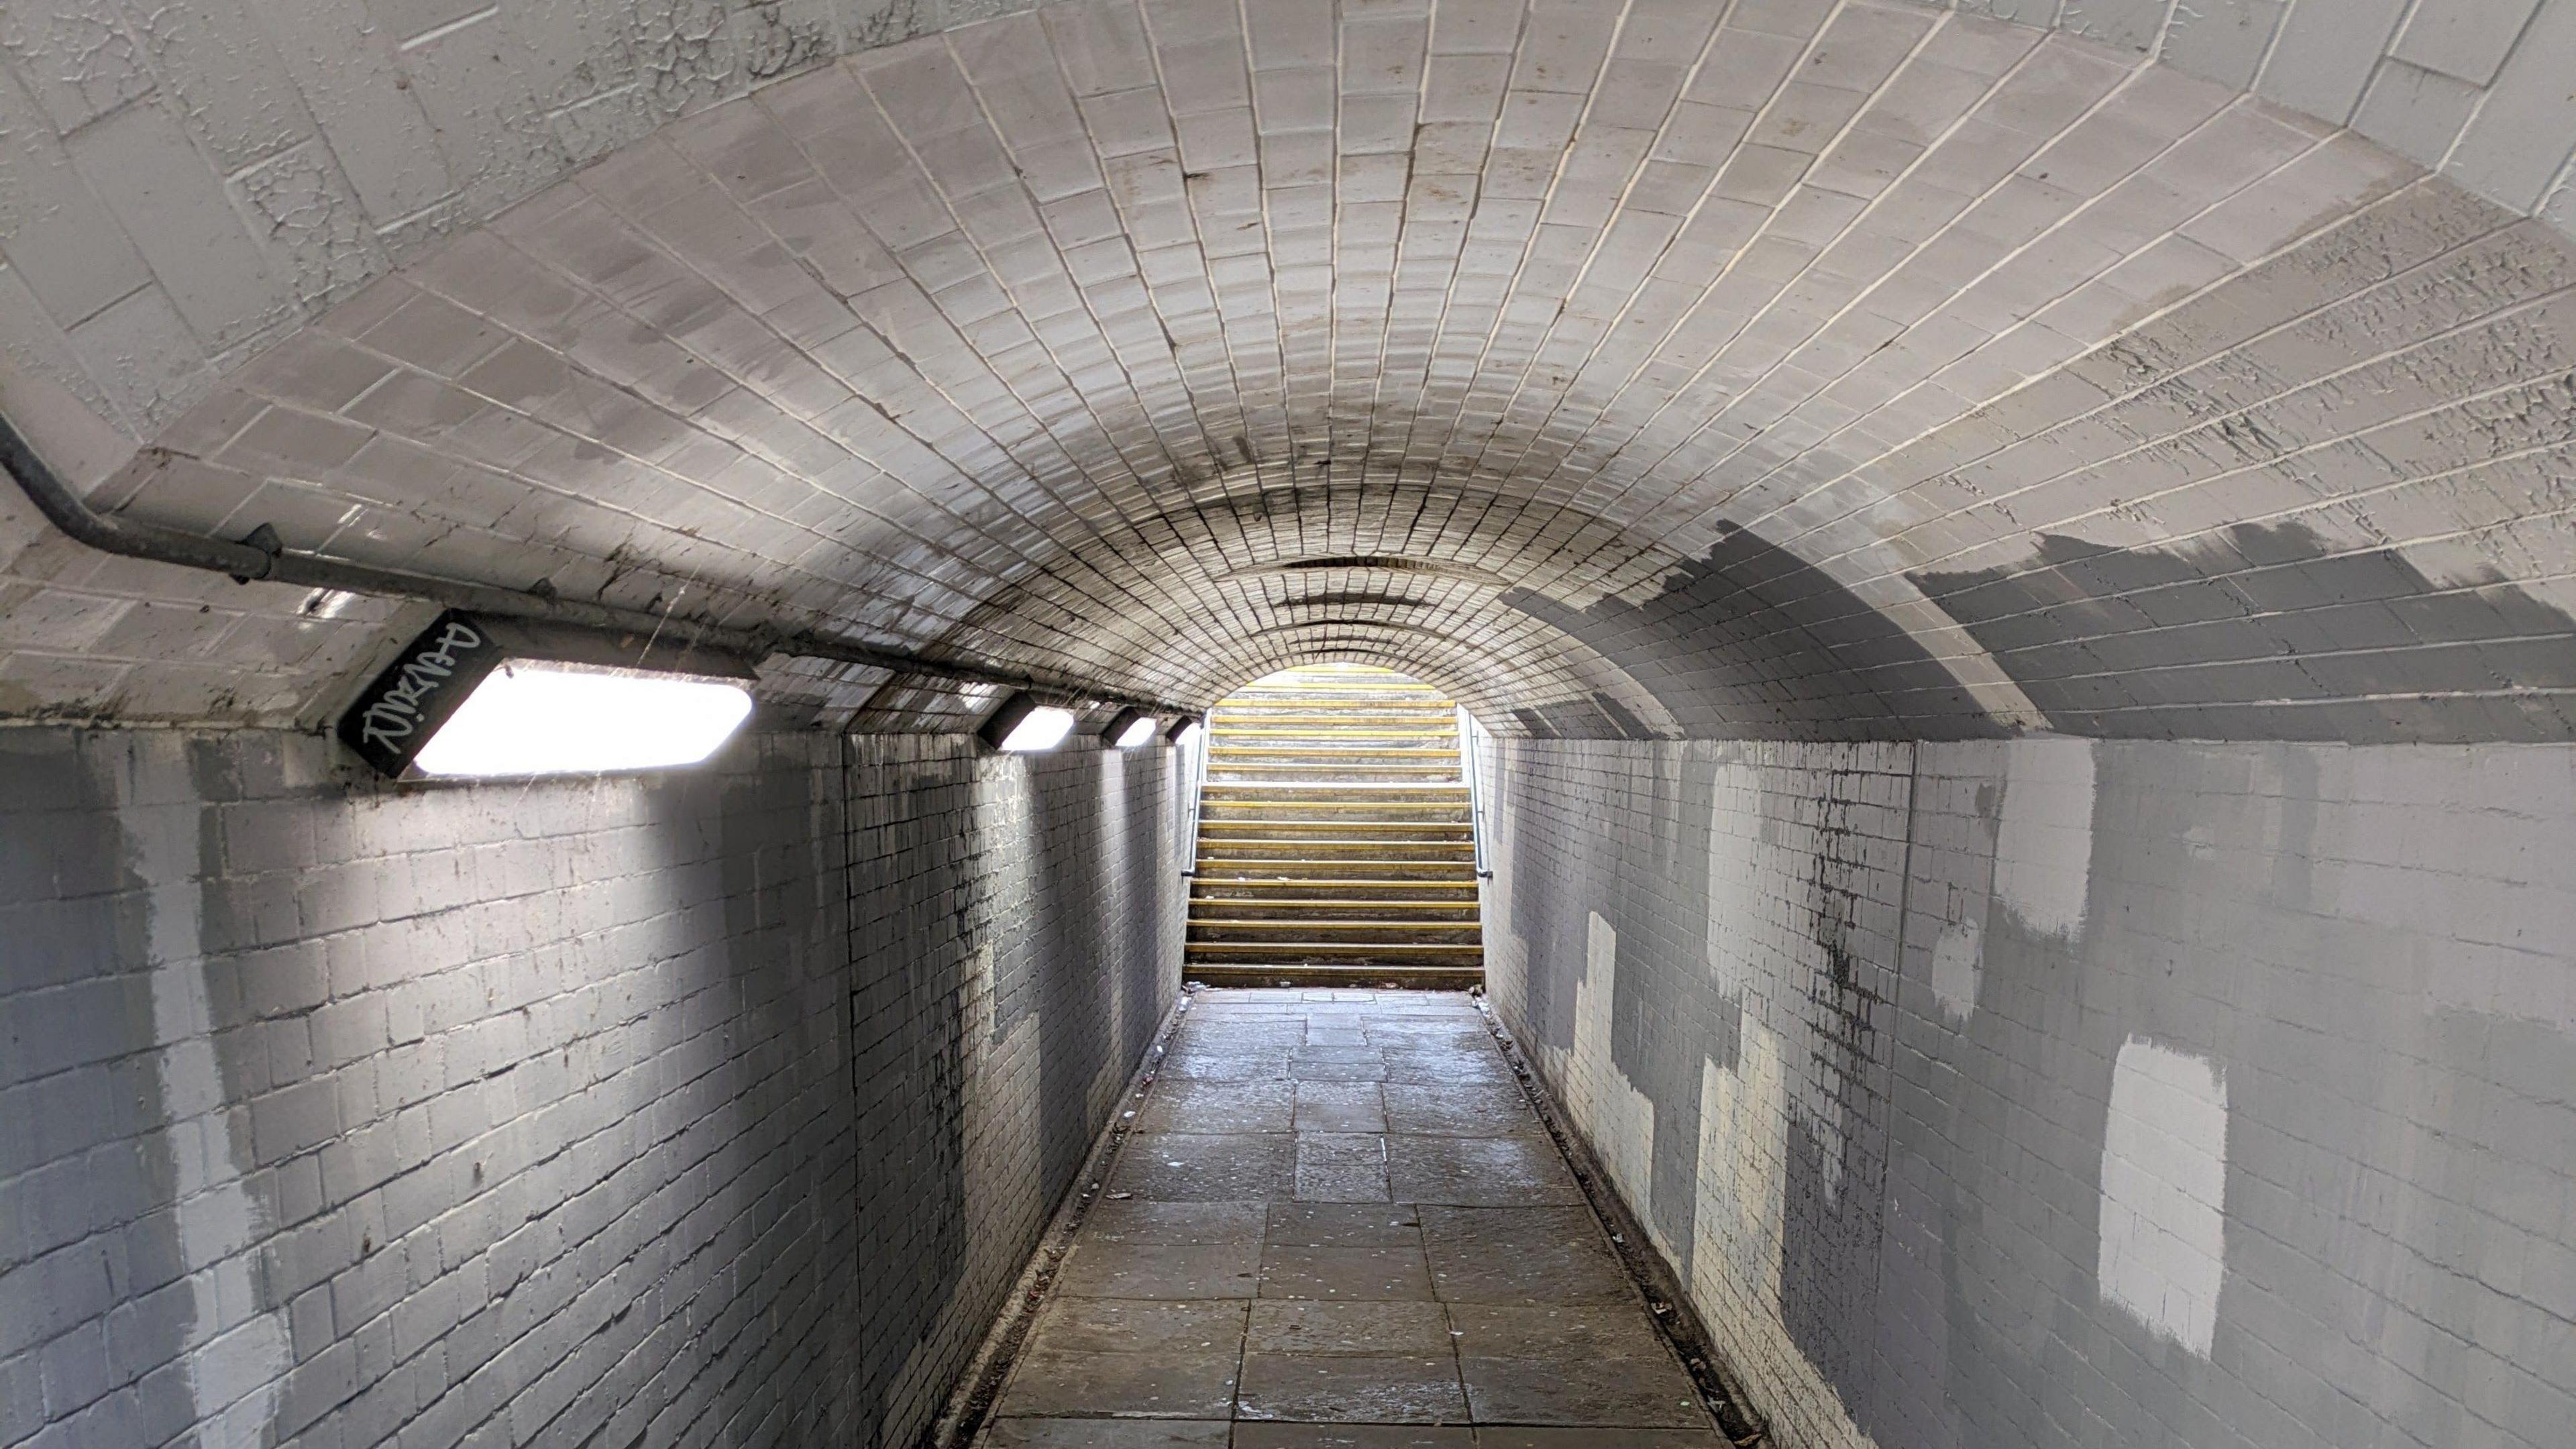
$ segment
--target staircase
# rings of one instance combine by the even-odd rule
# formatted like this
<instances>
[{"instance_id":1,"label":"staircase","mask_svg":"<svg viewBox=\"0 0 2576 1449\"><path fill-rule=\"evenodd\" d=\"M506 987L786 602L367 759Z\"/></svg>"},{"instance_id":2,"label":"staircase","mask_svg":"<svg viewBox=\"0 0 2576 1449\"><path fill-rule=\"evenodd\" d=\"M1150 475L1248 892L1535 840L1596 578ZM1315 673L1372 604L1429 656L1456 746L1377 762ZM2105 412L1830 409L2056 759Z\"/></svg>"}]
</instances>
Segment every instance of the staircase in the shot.
<instances>
[{"instance_id":1,"label":"staircase","mask_svg":"<svg viewBox=\"0 0 2576 1449\"><path fill-rule=\"evenodd\" d=\"M1222 701L1208 715L1209 749L1188 928L1186 979L1217 985L1358 983L1461 989L1482 981L1482 951L1469 798L1461 774L1455 705L1407 676L1366 666L1323 664L1272 674Z\"/></svg>"}]
</instances>

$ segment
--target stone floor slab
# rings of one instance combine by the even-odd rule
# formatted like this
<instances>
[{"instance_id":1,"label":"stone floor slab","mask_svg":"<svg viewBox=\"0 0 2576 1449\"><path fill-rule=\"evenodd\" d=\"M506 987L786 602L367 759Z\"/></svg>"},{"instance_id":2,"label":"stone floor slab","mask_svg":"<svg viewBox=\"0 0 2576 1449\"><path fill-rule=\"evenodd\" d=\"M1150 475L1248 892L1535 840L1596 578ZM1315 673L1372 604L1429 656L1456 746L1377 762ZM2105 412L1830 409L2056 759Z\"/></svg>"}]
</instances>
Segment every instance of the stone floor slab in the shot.
<instances>
[{"instance_id":1,"label":"stone floor slab","mask_svg":"<svg viewBox=\"0 0 2576 1449\"><path fill-rule=\"evenodd\" d=\"M1147 1104L1131 1125L1137 1133L1209 1133L1286 1132L1292 1127L1295 1083L1284 1080L1225 1081L1200 1078L1175 1080L1150 1093Z\"/></svg>"},{"instance_id":2,"label":"stone floor slab","mask_svg":"<svg viewBox=\"0 0 2576 1449\"><path fill-rule=\"evenodd\" d=\"M1421 1356L1247 1353L1243 1356L1238 1415L1242 1419L1334 1422L1460 1424L1468 1420L1468 1403L1453 1355Z\"/></svg>"},{"instance_id":3,"label":"stone floor slab","mask_svg":"<svg viewBox=\"0 0 2576 1449\"><path fill-rule=\"evenodd\" d=\"M986 1442L990 1449L1222 1449L1229 1444L1234 1426L1227 1421L1008 1418L995 1421Z\"/></svg>"},{"instance_id":4,"label":"stone floor slab","mask_svg":"<svg viewBox=\"0 0 2576 1449\"><path fill-rule=\"evenodd\" d=\"M1013 1372L1004 1411L1015 1417L1175 1418L1213 1418L1231 1415L1236 1401L1239 1354L1068 1353L1049 1350L1024 1350Z\"/></svg>"},{"instance_id":5,"label":"stone floor slab","mask_svg":"<svg viewBox=\"0 0 2576 1449\"><path fill-rule=\"evenodd\" d=\"M1197 992L1178 1049L1151 1086L1001 1394L988 1449L1580 1449L1716 1449L1723 1443L1480 1016L1464 998L1439 994L1289 990Z\"/></svg>"},{"instance_id":6,"label":"stone floor slab","mask_svg":"<svg viewBox=\"0 0 2576 1449\"><path fill-rule=\"evenodd\" d=\"M1063 1264L1056 1291L1075 1297L1169 1300L1245 1298L1253 1296L1259 1277L1262 1249L1257 1243L1177 1244L1141 1244L1088 1240L1078 1242Z\"/></svg>"},{"instance_id":7,"label":"stone floor slab","mask_svg":"<svg viewBox=\"0 0 2576 1449\"><path fill-rule=\"evenodd\" d=\"M1234 1426L1233 1449L1468 1449L1478 1443L1475 1431L1464 1427L1396 1425L1241 1423Z\"/></svg>"},{"instance_id":8,"label":"stone floor slab","mask_svg":"<svg viewBox=\"0 0 2576 1449\"><path fill-rule=\"evenodd\" d=\"M1460 1366L1478 1422L1536 1425L1593 1425L1703 1428L1710 1422L1696 1389L1637 1304L1546 1307L1452 1304L1449 1309L1457 1336Z\"/></svg>"},{"instance_id":9,"label":"stone floor slab","mask_svg":"<svg viewBox=\"0 0 2576 1449\"><path fill-rule=\"evenodd\" d=\"M1518 1084L1473 1083L1434 1085L1392 1082L1381 1085L1386 1125L1383 1130L1405 1135L1493 1136L1542 1134L1545 1130Z\"/></svg>"},{"instance_id":10,"label":"stone floor slab","mask_svg":"<svg viewBox=\"0 0 2576 1449\"><path fill-rule=\"evenodd\" d=\"M1552 1142L1544 1138L1516 1136L1485 1138L1430 1136L1397 1136L1388 1138L1390 1190L1395 1201L1472 1206L1574 1205L1583 1202L1581 1191Z\"/></svg>"},{"instance_id":11,"label":"stone floor slab","mask_svg":"<svg viewBox=\"0 0 2576 1449\"><path fill-rule=\"evenodd\" d=\"M1262 1250L1258 1294L1261 1298L1332 1300L1432 1300L1436 1293L1419 1245L1366 1247L1319 1247L1272 1244Z\"/></svg>"},{"instance_id":12,"label":"stone floor slab","mask_svg":"<svg viewBox=\"0 0 2576 1449\"><path fill-rule=\"evenodd\" d=\"M1158 1201L1230 1201L1288 1196L1294 1187L1294 1141L1286 1134L1134 1134L1120 1153L1107 1190L1128 1193L1139 1199Z\"/></svg>"},{"instance_id":13,"label":"stone floor slab","mask_svg":"<svg viewBox=\"0 0 2576 1449\"><path fill-rule=\"evenodd\" d=\"M1294 1084L1294 1126L1298 1132L1386 1132L1388 1119L1378 1083L1371 1082L1338 1082L1300 1081Z\"/></svg>"},{"instance_id":14,"label":"stone floor slab","mask_svg":"<svg viewBox=\"0 0 2576 1449\"><path fill-rule=\"evenodd\" d=\"M1445 1301L1502 1304L1635 1303L1637 1296L1632 1280L1604 1240L1589 1207L1486 1208L1428 1205L1420 1210L1427 1256L1439 1294Z\"/></svg>"},{"instance_id":15,"label":"stone floor slab","mask_svg":"<svg viewBox=\"0 0 2576 1449\"><path fill-rule=\"evenodd\" d=\"M1389 1201L1386 1138L1372 1133L1297 1133L1295 1195L1300 1201L1362 1203Z\"/></svg>"},{"instance_id":16,"label":"stone floor slab","mask_svg":"<svg viewBox=\"0 0 2576 1449\"><path fill-rule=\"evenodd\" d=\"M1137 1199L1106 1199L1095 1201L1086 1214L1079 1240L1160 1244L1258 1242L1266 1236L1269 1204L1259 1200L1227 1202L1165 1202Z\"/></svg>"},{"instance_id":17,"label":"stone floor slab","mask_svg":"<svg viewBox=\"0 0 2576 1449\"><path fill-rule=\"evenodd\" d=\"M1242 1301L1159 1301L1058 1298L1051 1300L1032 1328L1027 1347L1075 1353L1170 1353L1219 1352L1239 1343L1245 1334L1249 1303Z\"/></svg>"},{"instance_id":18,"label":"stone floor slab","mask_svg":"<svg viewBox=\"0 0 2576 1449\"><path fill-rule=\"evenodd\" d=\"M1210 1050L1170 1053L1161 1063L1158 1076L1165 1079L1178 1080L1241 1081L1283 1079L1290 1077L1288 1054L1283 1051L1236 1053Z\"/></svg>"},{"instance_id":19,"label":"stone floor slab","mask_svg":"<svg viewBox=\"0 0 2576 1449\"><path fill-rule=\"evenodd\" d=\"M1367 1056L1298 1056L1288 1063L1288 1074L1300 1082L1378 1082L1388 1078L1388 1067L1384 1059L1372 1051Z\"/></svg>"},{"instance_id":20,"label":"stone floor slab","mask_svg":"<svg viewBox=\"0 0 2576 1449\"><path fill-rule=\"evenodd\" d=\"M1729 1449L1728 1442L1712 1428L1638 1428L1490 1426L1478 1429L1476 1439L1478 1449ZM1239 1429L1235 1445L1243 1443Z\"/></svg>"},{"instance_id":21,"label":"stone floor slab","mask_svg":"<svg viewBox=\"0 0 2576 1449\"><path fill-rule=\"evenodd\" d=\"M1400 1355L1434 1357L1454 1353L1452 1328L1446 1310L1436 1302L1304 1302L1264 1300L1253 1305L1246 1348L1260 1352Z\"/></svg>"},{"instance_id":22,"label":"stone floor slab","mask_svg":"<svg viewBox=\"0 0 2576 1449\"><path fill-rule=\"evenodd\" d=\"M1270 1204L1264 1237L1268 1243L1321 1247L1344 1246L1408 1246L1418 1248L1421 1242L1421 1219L1417 1208L1406 1204L1355 1204L1280 1202Z\"/></svg>"}]
</instances>

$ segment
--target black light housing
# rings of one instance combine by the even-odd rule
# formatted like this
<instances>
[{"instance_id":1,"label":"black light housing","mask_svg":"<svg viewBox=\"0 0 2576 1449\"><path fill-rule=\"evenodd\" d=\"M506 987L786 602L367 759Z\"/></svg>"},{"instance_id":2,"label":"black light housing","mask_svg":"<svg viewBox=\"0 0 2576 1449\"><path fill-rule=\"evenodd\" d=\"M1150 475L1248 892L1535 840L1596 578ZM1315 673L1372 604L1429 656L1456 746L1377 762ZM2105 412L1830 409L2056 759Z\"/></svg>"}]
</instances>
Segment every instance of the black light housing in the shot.
<instances>
[{"instance_id":1,"label":"black light housing","mask_svg":"<svg viewBox=\"0 0 2576 1449\"><path fill-rule=\"evenodd\" d=\"M527 776L657 768L697 763L729 738L749 713L753 668L742 658L695 647L678 636L606 633L556 624L451 611L442 614L373 679L339 718L336 735L374 769L389 778Z\"/></svg>"},{"instance_id":2,"label":"black light housing","mask_svg":"<svg viewBox=\"0 0 2576 1449\"><path fill-rule=\"evenodd\" d=\"M1165 733L1166 740L1176 747L1187 745L1194 731L1202 727L1203 722L1199 716L1185 715L1177 718Z\"/></svg>"},{"instance_id":3,"label":"black light housing","mask_svg":"<svg viewBox=\"0 0 2576 1449\"><path fill-rule=\"evenodd\" d=\"M1158 722L1155 717L1132 707L1121 710L1101 731L1102 738L1113 748L1124 749L1139 748L1153 740Z\"/></svg>"},{"instance_id":4,"label":"black light housing","mask_svg":"<svg viewBox=\"0 0 2576 1449\"><path fill-rule=\"evenodd\" d=\"M1073 711L1045 704L1024 690L1008 696L981 725L976 734L989 749L1012 752L1033 752L1051 749L1062 742L1074 724Z\"/></svg>"}]
</instances>

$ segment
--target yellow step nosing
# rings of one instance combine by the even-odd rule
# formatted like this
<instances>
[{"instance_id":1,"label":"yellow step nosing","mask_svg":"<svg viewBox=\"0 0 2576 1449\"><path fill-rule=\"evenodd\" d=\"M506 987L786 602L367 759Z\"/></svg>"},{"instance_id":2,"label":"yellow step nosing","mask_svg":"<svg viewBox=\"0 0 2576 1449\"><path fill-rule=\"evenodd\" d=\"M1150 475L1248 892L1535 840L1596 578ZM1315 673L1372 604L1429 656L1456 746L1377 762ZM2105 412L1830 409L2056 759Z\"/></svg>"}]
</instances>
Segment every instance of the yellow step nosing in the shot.
<instances>
[{"instance_id":1,"label":"yellow step nosing","mask_svg":"<svg viewBox=\"0 0 2576 1449\"><path fill-rule=\"evenodd\" d=\"M1400 953L1435 953L1451 956L1481 955L1482 945L1468 942L1359 942L1337 941L1192 941L1185 944L1192 953L1203 950L1226 954L1279 953L1308 951L1341 954L1362 954L1373 950Z\"/></svg>"}]
</instances>

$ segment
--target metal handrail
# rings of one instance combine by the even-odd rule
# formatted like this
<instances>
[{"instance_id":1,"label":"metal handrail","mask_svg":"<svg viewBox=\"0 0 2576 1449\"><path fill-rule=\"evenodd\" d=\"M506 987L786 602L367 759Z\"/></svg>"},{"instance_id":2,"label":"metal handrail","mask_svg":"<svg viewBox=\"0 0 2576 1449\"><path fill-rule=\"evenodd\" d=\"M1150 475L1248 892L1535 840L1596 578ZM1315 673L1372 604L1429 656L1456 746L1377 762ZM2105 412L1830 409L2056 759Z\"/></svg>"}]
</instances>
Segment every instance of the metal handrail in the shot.
<instances>
[{"instance_id":1,"label":"metal handrail","mask_svg":"<svg viewBox=\"0 0 2576 1449\"><path fill-rule=\"evenodd\" d=\"M1181 843L1184 853L1181 876L1195 877L1203 790L1208 771L1208 753L1214 713L1212 709L1192 734L1190 744L1184 748L1182 762L1184 781L1184 830Z\"/></svg>"},{"instance_id":2,"label":"metal handrail","mask_svg":"<svg viewBox=\"0 0 2576 1449\"><path fill-rule=\"evenodd\" d=\"M1478 741L1481 729L1470 712L1461 704L1457 709L1457 722L1462 768L1470 803L1473 866L1478 879L1492 879L1488 858L1489 823L1481 774L1482 753Z\"/></svg>"}]
</instances>

